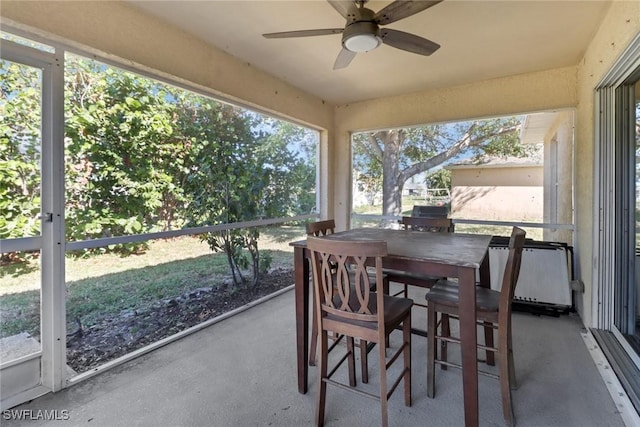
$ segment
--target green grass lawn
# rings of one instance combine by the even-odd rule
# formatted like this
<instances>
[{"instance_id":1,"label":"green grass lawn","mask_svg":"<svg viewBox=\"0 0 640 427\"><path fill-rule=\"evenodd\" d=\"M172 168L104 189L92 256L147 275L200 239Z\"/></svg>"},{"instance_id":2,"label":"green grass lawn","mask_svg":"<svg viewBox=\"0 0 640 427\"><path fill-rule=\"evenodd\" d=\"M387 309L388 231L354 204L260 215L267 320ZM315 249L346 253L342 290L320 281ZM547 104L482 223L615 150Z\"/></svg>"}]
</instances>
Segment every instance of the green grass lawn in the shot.
<instances>
[{"instance_id":1,"label":"green grass lawn","mask_svg":"<svg viewBox=\"0 0 640 427\"><path fill-rule=\"evenodd\" d=\"M403 215L411 215L412 211L414 205L423 205L427 204L424 198L421 198L413 196L403 196L402 201ZM353 207L353 212L357 214L365 214L380 215L382 211L382 205L362 205Z\"/></svg>"},{"instance_id":2,"label":"green grass lawn","mask_svg":"<svg viewBox=\"0 0 640 427\"><path fill-rule=\"evenodd\" d=\"M229 277L226 254L212 252L206 243L201 242L198 237L186 236L177 238L149 241L148 250L140 254L125 256L111 253L80 258L68 255L65 265L67 296L66 304L69 329L74 329L77 319L85 326L90 326L106 317L115 316L124 311L147 306L156 301L174 297L195 289L217 286ZM36 260L29 263L14 264L2 267L0 275L0 337L8 336L27 331L33 336L39 336L40 316L40 271ZM281 266L292 268L292 249L288 243L304 238L304 228L300 226L281 226L262 229L259 245L262 254L272 258L272 267ZM511 227L496 227L459 224L456 228L456 232L509 235ZM528 237L540 240L542 231L538 229L527 230ZM379 221L353 224L358 227L375 227L379 225Z\"/></svg>"},{"instance_id":3,"label":"green grass lawn","mask_svg":"<svg viewBox=\"0 0 640 427\"><path fill-rule=\"evenodd\" d=\"M89 326L102 318L115 315L123 311L151 304L159 299L172 298L194 289L217 286L228 276L228 266L225 254L212 252L206 243L201 242L197 237L186 236L177 238L150 241L148 250L140 254L125 256L114 254L95 255L82 258L68 256L65 263L67 292L67 319L70 324L79 319L84 326ZM40 290L40 271L35 260L30 263L15 264L3 267L0 279L0 337L8 336L25 331L34 336L39 336ZM262 230L259 245L261 253L272 258L272 267L281 266L292 268L292 249L288 242L304 238L303 226L280 226Z\"/></svg>"}]
</instances>

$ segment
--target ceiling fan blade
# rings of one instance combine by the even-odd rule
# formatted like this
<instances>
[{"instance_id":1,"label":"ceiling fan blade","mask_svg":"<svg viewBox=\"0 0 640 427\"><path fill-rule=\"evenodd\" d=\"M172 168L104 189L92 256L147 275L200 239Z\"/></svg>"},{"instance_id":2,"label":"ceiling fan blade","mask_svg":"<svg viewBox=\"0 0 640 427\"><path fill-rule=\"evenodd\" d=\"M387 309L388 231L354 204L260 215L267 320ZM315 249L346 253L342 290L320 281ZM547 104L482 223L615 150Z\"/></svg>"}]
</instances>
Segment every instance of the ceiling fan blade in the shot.
<instances>
[{"instance_id":1,"label":"ceiling fan blade","mask_svg":"<svg viewBox=\"0 0 640 427\"><path fill-rule=\"evenodd\" d=\"M347 19L350 12L354 10L357 6L353 0L327 0L330 5L344 18Z\"/></svg>"},{"instance_id":2,"label":"ceiling fan blade","mask_svg":"<svg viewBox=\"0 0 640 427\"><path fill-rule=\"evenodd\" d=\"M300 37L319 36L326 35L339 34L343 32L344 28L332 28L330 29L321 29L305 30L291 31L271 33L263 34L263 37L268 38L285 38Z\"/></svg>"},{"instance_id":3,"label":"ceiling fan blade","mask_svg":"<svg viewBox=\"0 0 640 427\"><path fill-rule=\"evenodd\" d=\"M407 0L396 0L376 13L374 19L379 25L384 25L403 19L420 12L439 3L444 0L419 0L415 1Z\"/></svg>"},{"instance_id":4,"label":"ceiling fan blade","mask_svg":"<svg viewBox=\"0 0 640 427\"><path fill-rule=\"evenodd\" d=\"M418 54L428 56L430 55L440 48L440 45L432 41L409 33L391 29L382 29L380 32L383 43L399 49Z\"/></svg>"},{"instance_id":5,"label":"ceiling fan blade","mask_svg":"<svg viewBox=\"0 0 640 427\"><path fill-rule=\"evenodd\" d=\"M335 61L333 69L335 70L345 68L349 65L356 55L356 53L348 50L344 48L342 48Z\"/></svg>"}]
</instances>

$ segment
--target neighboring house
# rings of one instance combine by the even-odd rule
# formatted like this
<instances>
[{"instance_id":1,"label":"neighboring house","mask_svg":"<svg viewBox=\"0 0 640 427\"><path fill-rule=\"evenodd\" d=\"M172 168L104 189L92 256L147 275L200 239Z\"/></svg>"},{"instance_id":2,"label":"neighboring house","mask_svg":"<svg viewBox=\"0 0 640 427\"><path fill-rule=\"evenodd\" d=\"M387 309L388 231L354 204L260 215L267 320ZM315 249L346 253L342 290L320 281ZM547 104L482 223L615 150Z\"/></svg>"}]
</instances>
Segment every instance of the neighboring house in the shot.
<instances>
[{"instance_id":1,"label":"neighboring house","mask_svg":"<svg viewBox=\"0 0 640 427\"><path fill-rule=\"evenodd\" d=\"M402 195L405 196L423 196L426 191L426 186L423 184L415 182L408 182L404 184Z\"/></svg>"},{"instance_id":2,"label":"neighboring house","mask_svg":"<svg viewBox=\"0 0 640 427\"><path fill-rule=\"evenodd\" d=\"M531 114L525 116L521 126L520 139L523 144L535 146L537 150L526 158L484 158L477 162L462 162L448 167L452 174L451 215L456 218L502 221L543 222L549 224L559 224L559 228L544 228L543 233L543 240L573 242L572 232L561 224L573 224L574 206L573 202L574 116L570 111L561 111Z\"/></svg>"},{"instance_id":3,"label":"neighboring house","mask_svg":"<svg viewBox=\"0 0 640 427\"><path fill-rule=\"evenodd\" d=\"M464 161L447 167L451 172L452 189L451 194L451 216L455 218L532 222L542 222L543 218L544 198L544 167L542 159L542 148L540 144L537 150L532 156L526 158L504 157L494 157L482 159L478 162Z\"/></svg>"}]
</instances>

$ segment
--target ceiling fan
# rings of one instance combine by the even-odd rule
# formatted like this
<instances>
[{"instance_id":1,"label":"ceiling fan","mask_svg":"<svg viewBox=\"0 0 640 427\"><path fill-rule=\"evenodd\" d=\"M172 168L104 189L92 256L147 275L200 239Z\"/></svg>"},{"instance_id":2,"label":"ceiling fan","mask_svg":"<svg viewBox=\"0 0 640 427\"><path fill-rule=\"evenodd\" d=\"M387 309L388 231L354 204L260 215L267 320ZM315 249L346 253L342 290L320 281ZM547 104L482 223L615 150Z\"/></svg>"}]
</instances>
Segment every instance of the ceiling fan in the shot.
<instances>
[{"instance_id":1,"label":"ceiling fan","mask_svg":"<svg viewBox=\"0 0 640 427\"><path fill-rule=\"evenodd\" d=\"M334 64L333 70L347 67L358 53L370 51L376 48L383 43L402 50L426 56L432 55L441 45L427 39L402 31L384 28L379 26L389 24L416 14L439 3L444 0L396 0L376 13L364 6L369 0L327 0L339 14L347 20L344 28L317 29L281 32L262 34L266 38L284 38L329 35L342 33L342 49L338 55Z\"/></svg>"}]
</instances>

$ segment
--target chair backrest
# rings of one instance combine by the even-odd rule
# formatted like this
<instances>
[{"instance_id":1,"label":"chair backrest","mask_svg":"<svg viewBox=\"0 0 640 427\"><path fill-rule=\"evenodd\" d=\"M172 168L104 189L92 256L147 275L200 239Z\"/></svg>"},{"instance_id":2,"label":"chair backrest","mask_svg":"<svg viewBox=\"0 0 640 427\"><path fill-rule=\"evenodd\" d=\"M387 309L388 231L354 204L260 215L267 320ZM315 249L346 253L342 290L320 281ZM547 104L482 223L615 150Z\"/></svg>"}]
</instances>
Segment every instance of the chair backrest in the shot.
<instances>
[{"instance_id":1,"label":"chair backrest","mask_svg":"<svg viewBox=\"0 0 640 427\"><path fill-rule=\"evenodd\" d=\"M518 227L513 227L508 248L509 252L503 277L500 300L499 315L500 316L499 323L502 323L510 318L511 310L511 304L513 300L516 287L519 275L523 249L526 236L526 232Z\"/></svg>"},{"instance_id":2,"label":"chair backrest","mask_svg":"<svg viewBox=\"0 0 640 427\"><path fill-rule=\"evenodd\" d=\"M382 322L381 329L384 325L383 311L377 308L383 306L383 293L381 288L378 293L371 290L371 277L369 273L375 271L376 286L383 287L382 257L387 255L387 244L383 241L351 241L331 239L327 239L320 237L307 237L307 247L311 253L311 259L316 307L316 313L321 316L320 322L327 315L331 315L332 319L354 320L364 322Z\"/></svg>"},{"instance_id":3,"label":"chair backrest","mask_svg":"<svg viewBox=\"0 0 640 427\"><path fill-rule=\"evenodd\" d=\"M308 236L324 236L328 234L333 234L335 230L335 219L326 220L308 223L306 225L306 232Z\"/></svg>"},{"instance_id":4,"label":"chair backrest","mask_svg":"<svg viewBox=\"0 0 640 427\"><path fill-rule=\"evenodd\" d=\"M444 217L413 217L403 216L401 222L405 230L439 232L454 232L454 225L451 219Z\"/></svg>"}]
</instances>

